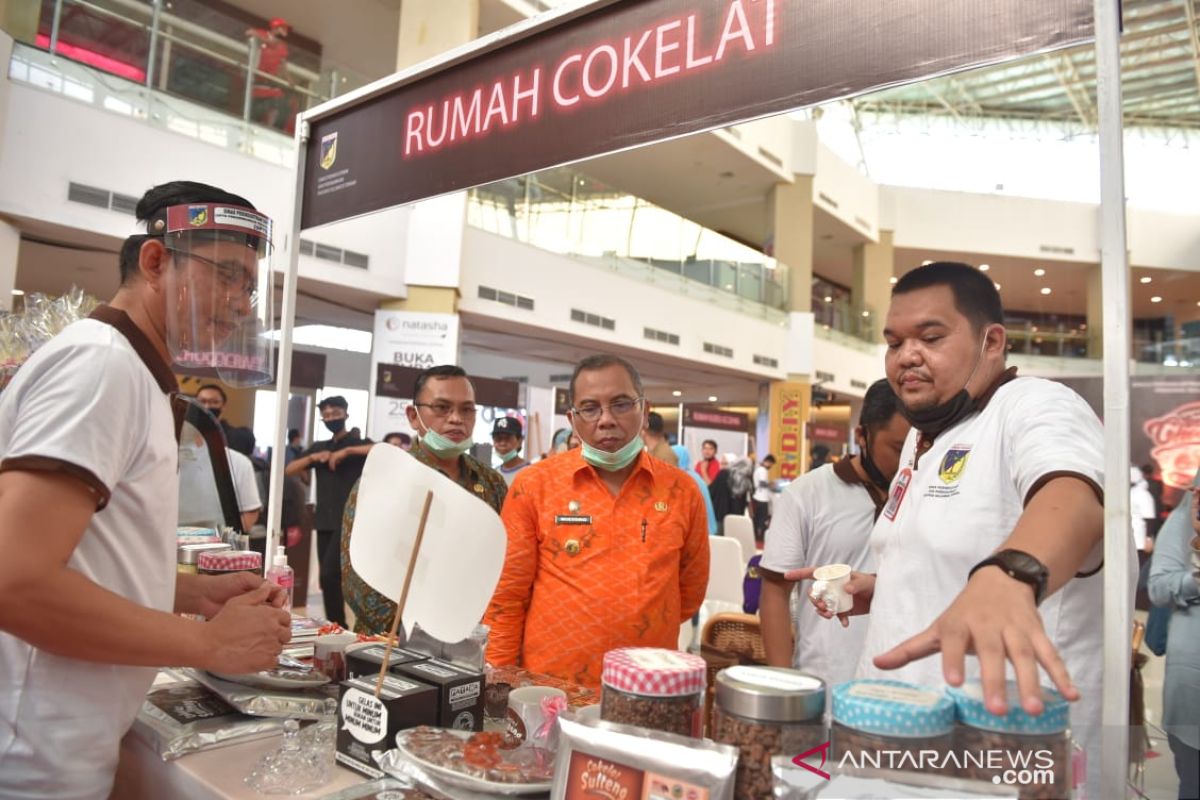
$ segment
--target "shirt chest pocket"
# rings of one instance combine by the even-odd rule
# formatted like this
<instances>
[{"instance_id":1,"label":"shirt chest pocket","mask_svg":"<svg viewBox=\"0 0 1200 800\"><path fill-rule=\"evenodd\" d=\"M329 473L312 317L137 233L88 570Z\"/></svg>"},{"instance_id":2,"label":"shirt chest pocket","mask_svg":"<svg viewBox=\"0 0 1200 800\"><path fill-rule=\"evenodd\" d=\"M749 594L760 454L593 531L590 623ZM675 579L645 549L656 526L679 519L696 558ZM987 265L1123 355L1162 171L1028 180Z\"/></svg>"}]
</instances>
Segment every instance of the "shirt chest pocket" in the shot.
<instances>
[{"instance_id":1,"label":"shirt chest pocket","mask_svg":"<svg viewBox=\"0 0 1200 800\"><path fill-rule=\"evenodd\" d=\"M549 514L543 521L542 529L545 533L540 544L543 558L548 558L557 568L569 571L591 562L609 551L612 546L611 521L598 516L578 514Z\"/></svg>"}]
</instances>

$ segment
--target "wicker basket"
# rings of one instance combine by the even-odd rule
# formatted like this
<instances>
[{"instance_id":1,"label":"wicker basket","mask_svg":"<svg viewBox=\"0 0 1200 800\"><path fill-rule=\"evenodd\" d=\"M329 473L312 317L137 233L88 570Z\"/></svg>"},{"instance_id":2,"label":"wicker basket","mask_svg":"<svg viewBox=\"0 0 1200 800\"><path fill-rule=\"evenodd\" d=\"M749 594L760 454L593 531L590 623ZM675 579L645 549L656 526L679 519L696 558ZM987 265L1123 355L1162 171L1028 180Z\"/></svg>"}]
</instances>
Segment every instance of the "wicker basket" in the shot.
<instances>
[{"instance_id":1,"label":"wicker basket","mask_svg":"<svg viewBox=\"0 0 1200 800\"><path fill-rule=\"evenodd\" d=\"M719 613L709 618L704 627L701 637L701 656L706 660L707 674L705 697L704 728L706 736L711 728L712 709L715 691L715 679L718 672L730 666L743 665L766 665L766 655L761 634L760 621L757 615L738 613Z\"/></svg>"}]
</instances>

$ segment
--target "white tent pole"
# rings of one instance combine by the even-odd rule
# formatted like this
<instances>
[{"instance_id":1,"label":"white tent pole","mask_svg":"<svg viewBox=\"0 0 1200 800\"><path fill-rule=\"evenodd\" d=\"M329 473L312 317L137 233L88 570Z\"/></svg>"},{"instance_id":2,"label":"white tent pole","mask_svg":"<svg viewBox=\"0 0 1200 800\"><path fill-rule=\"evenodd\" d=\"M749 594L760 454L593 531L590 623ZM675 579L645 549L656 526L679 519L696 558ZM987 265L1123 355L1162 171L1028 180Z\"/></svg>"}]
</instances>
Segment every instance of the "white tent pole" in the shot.
<instances>
[{"instance_id":1,"label":"white tent pole","mask_svg":"<svg viewBox=\"0 0 1200 800\"><path fill-rule=\"evenodd\" d=\"M291 364L293 348L293 330L295 318L299 247L309 124L302 114L297 118L295 138L296 145L295 186L291 225L288 241L288 264L284 273L278 354L276 369L276 424L274 432L270 470L270 485L267 519L267 547L264 569L270 568L275 547L282 540L280 523L283 495L287 422L291 383ZM298 580L307 581L307 576L298 576Z\"/></svg>"},{"instance_id":2,"label":"white tent pole","mask_svg":"<svg viewBox=\"0 0 1200 800\"><path fill-rule=\"evenodd\" d=\"M1102 278L1105 463L1103 698L1084 698L1082 702L1102 702L1102 784L1105 797L1125 797L1128 779L1129 691L1131 648L1131 587L1126 563L1130 556L1129 485L1130 410L1129 405L1129 284L1127 256L1122 129L1122 97L1120 81L1120 6L1118 0L1094 0L1101 199L1099 218Z\"/></svg>"}]
</instances>

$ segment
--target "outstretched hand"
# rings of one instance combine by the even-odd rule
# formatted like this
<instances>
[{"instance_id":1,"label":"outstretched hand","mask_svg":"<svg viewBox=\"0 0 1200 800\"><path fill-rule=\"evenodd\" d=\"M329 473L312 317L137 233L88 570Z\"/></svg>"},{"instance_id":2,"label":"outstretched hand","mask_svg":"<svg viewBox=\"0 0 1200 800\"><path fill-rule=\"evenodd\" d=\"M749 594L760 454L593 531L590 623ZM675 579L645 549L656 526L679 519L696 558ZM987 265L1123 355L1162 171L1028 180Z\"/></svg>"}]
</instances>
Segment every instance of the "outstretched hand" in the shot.
<instances>
[{"instance_id":1,"label":"outstretched hand","mask_svg":"<svg viewBox=\"0 0 1200 800\"><path fill-rule=\"evenodd\" d=\"M1039 685L1038 665L1044 668L1057 689L1069 701L1079 700L1080 693L1073 684L1064 663L1046 634L1036 606L1032 587L1010 577L998 568L987 567L979 570L950 606L927 629L874 658L875 667L885 670L896 669L941 651L944 678L950 686L962 686L966 653L975 654L979 660L985 706L989 712L999 715L1007 714L1006 662L1011 662L1015 672L1022 709L1033 716L1042 713L1044 706Z\"/></svg>"}]
</instances>

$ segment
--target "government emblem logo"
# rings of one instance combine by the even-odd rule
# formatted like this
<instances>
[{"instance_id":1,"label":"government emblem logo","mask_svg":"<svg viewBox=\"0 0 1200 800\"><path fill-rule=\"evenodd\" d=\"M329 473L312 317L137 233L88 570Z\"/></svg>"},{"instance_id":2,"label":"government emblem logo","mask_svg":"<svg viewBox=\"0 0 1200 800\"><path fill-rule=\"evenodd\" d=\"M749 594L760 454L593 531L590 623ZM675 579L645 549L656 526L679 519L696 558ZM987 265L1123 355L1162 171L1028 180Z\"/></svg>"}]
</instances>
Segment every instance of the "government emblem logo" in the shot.
<instances>
[{"instance_id":1,"label":"government emblem logo","mask_svg":"<svg viewBox=\"0 0 1200 800\"><path fill-rule=\"evenodd\" d=\"M952 484L957 482L965 469L970 451L970 447L954 447L947 451L940 464L938 474L941 481L945 484Z\"/></svg>"},{"instance_id":2,"label":"government emblem logo","mask_svg":"<svg viewBox=\"0 0 1200 800\"><path fill-rule=\"evenodd\" d=\"M336 132L322 136L320 147L320 164L321 168L327 170L333 166L335 162L337 154L337 145L338 133Z\"/></svg>"},{"instance_id":3,"label":"government emblem logo","mask_svg":"<svg viewBox=\"0 0 1200 800\"><path fill-rule=\"evenodd\" d=\"M189 206L188 211L188 221L190 226L203 226L209 221L208 212L208 207L203 204L198 206Z\"/></svg>"}]
</instances>

